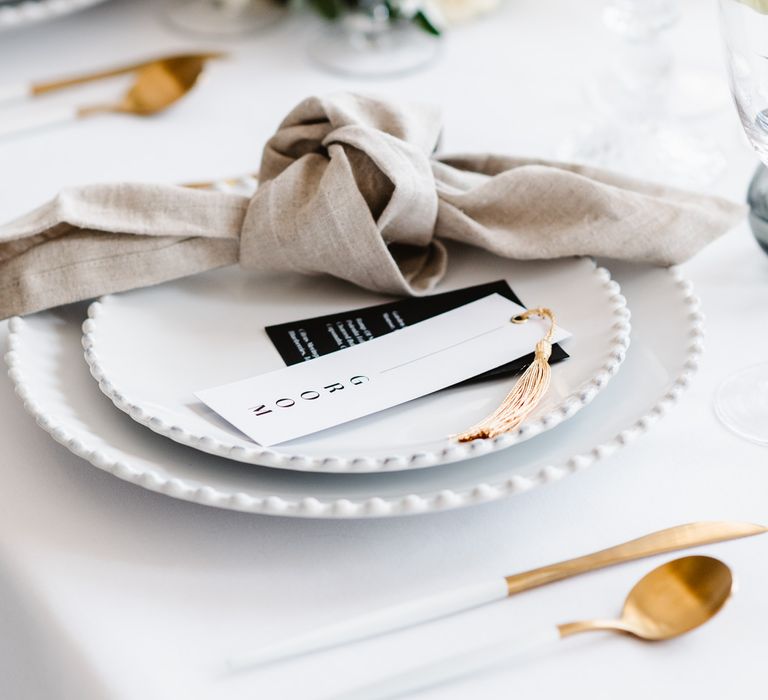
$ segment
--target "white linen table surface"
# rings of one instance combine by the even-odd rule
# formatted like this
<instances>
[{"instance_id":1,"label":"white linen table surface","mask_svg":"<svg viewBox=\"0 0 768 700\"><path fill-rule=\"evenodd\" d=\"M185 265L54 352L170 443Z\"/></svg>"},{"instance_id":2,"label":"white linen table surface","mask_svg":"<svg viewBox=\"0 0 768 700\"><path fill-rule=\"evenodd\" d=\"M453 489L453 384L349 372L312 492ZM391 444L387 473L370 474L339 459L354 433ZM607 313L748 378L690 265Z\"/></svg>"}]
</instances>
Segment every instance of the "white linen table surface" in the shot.
<instances>
[{"instance_id":1,"label":"white linen table surface","mask_svg":"<svg viewBox=\"0 0 768 700\"><path fill-rule=\"evenodd\" d=\"M215 510L153 494L95 469L46 436L22 409L5 374L0 382L0 697L10 699L218 700L323 698L444 654L518 634L528 627L616 614L632 583L660 560L639 562L551 586L429 625L246 674L223 676L220 667L227 654L429 592L511 573L605 547L663 527L701 519L732 519L768 523L768 449L740 440L720 426L711 409L714 389L732 370L767 358L768 262L743 225L683 267L702 299L707 332L701 370L675 410L630 447L579 475L506 501L440 514L360 522L290 520ZM395 80L346 80L317 71L305 57L306 40L319 26L312 18L298 17L261 35L225 44L233 58L213 66L207 80L177 108L153 120L107 117L0 142L0 218L6 220L41 203L66 184L116 180L199 181L251 172L258 166L261 147L286 112L306 94L355 88L434 102L444 107L446 152L483 151L552 157L562 139L589 115L580 94L589 73L611 59L600 23L600 2L508 0L496 13L449 33L441 59L428 70ZM425 693L423 698L740 698L765 697L768 537L706 547L734 567L740 589L723 614L695 634L659 646L604 634L565 641L516 665ZM157 1L115 0L81 14L0 36L0 84L73 72L156 53L217 46L175 33L160 21ZM673 38L680 63L711 70L725 92L714 4L687 0ZM699 125L727 151L728 169L711 190L741 200L756 162L730 106ZM52 105L103 96L104 85L49 99Z\"/></svg>"}]
</instances>

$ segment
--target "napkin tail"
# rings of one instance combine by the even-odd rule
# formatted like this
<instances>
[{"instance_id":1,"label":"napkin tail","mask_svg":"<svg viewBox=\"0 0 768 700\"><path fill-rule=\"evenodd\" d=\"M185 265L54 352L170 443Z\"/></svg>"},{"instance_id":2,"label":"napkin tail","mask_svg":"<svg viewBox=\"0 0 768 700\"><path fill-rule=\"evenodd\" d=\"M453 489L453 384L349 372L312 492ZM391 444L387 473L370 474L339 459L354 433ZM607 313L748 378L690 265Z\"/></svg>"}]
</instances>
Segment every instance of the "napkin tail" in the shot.
<instances>
[{"instance_id":1,"label":"napkin tail","mask_svg":"<svg viewBox=\"0 0 768 700\"><path fill-rule=\"evenodd\" d=\"M97 185L64 190L54 200L23 217L0 227L0 318L24 314L101 295L155 284L238 262L239 234L248 204L247 197L219 192L205 192L173 186L125 184L121 185Z\"/></svg>"},{"instance_id":2,"label":"napkin tail","mask_svg":"<svg viewBox=\"0 0 768 700\"><path fill-rule=\"evenodd\" d=\"M486 249L499 256L527 260L589 255L669 267L684 262L742 221L748 210L745 205L717 197L639 180L601 169L577 165L491 155L440 157L433 165L440 201L435 235Z\"/></svg>"}]
</instances>

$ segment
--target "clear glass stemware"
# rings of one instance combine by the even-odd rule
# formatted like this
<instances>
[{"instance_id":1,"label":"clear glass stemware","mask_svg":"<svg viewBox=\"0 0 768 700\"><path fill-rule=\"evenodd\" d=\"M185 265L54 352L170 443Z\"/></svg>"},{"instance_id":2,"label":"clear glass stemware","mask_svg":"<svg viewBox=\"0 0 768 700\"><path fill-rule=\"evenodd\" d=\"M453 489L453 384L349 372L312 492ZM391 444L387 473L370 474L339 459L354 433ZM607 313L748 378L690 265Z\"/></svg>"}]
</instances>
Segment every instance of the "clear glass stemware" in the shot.
<instances>
[{"instance_id":1,"label":"clear glass stemware","mask_svg":"<svg viewBox=\"0 0 768 700\"><path fill-rule=\"evenodd\" d=\"M395 6L386 0L357 0L350 3L346 12L334 22L328 22L323 30L309 46L309 54L312 61L325 70L350 77L377 78L403 75L426 67L437 57L440 44L437 37L425 31L409 18L397 16Z\"/></svg>"},{"instance_id":2,"label":"clear glass stemware","mask_svg":"<svg viewBox=\"0 0 768 700\"><path fill-rule=\"evenodd\" d=\"M763 163L768 165L768 0L720 0L720 23L725 46L730 85L736 107L745 132ZM715 410L722 422L735 433L754 442L768 445L768 362L746 368L727 378L716 391ZM760 242L768 224L766 217L768 198L764 167L755 176L749 194L752 227ZM762 244L768 254L768 243Z\"/></svg>"},{"instance_id":3,"label":"clear glass stemware","mask_svg":"<svg viewBox=\"0 0 768 700\"><path fill-rule=\"evenodd\" d=\"M285 5L272 0L166 0L163 8L163 12L168 22L174 27L188 34L214 38L223 38L236 37L268 28L285 17L287 13Z\"/></svg>"},{"instance_id":4,"label":"clear glass stemware","mask_svg":"<svg viewBox=\"0 0 768 700\"><path fill-rule=\"evenodd\" d=\"M682 89L676 73L669 31L680 19L679 0L606 0L603 11L603 21L612 36L610 59L589 87L588 96L594 111L593 122L572 136L562 149L562 158L598 165L639 177L687 187L701 187L713 181L724 168L724 158L717 147L692 132L690 125L676 118L671 107L672 98Z\"/></svg>"},{"instance_id":5,"label":"clear glass stemware","mask_svg":"<svg viewBox=\"0 0 768 700\"><path fill-rule=\"evenodd\" d=\"M768 1L756 0L721 0L720 5L721 28L725 44L728 72L731 90L743 128L762 161L768 164Z\"/></svg>"}]
</instances>

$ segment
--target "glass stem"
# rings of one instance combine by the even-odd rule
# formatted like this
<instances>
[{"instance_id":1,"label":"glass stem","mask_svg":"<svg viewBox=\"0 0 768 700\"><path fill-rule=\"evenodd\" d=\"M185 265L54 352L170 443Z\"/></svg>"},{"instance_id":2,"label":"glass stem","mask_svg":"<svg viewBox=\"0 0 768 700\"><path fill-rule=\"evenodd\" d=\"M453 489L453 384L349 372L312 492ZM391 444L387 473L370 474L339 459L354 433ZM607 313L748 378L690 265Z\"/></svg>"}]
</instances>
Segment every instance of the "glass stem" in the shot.
<instances>
[{"instance_id":1,"label":"glass stem","mask_svg":"<svg viewBox=\"0 0 768 700\"><path fill-rule=\"evenodd\" d=\"M375 48L383 42L386 42L386 38L390 29L390 13L386 2L379 0L362 0L356 9L349 12L343 19L345 28L348 33L351 44L359 49Z\"/></svg>"}]
</instances>

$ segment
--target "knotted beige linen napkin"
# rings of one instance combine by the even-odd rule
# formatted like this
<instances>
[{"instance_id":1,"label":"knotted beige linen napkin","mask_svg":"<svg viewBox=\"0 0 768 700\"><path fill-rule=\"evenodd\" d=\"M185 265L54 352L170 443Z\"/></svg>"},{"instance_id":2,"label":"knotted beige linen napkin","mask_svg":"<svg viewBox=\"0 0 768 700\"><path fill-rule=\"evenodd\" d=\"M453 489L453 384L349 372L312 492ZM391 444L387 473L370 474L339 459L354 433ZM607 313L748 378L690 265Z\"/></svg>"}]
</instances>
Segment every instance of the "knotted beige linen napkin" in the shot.
<instances>
[{"instance_id":1,"label":"knotted beige linen napkin","mask_svg":"<svg viewBox=\"0 0 768 700\"><path fill-rule=\"evenodd\" d=\"M286 117L263 151L258 192L250 199L234 194L163 185L125 184L84 186L63 190L54 200L16 221L0 226L0 317L23 314L108 293L157 283L239 261L244 268L330 274L371 289L392 294L423 294L442 278L448 262L442 239L461 241L509 258L534 259L579 255L595 255L668 265L683 262L742 218L743 207L724 200L641 182L592 168L492 155L434 156L442 124L435 110L353 94L306 98Z\"/></svg>"}]
</instances>

